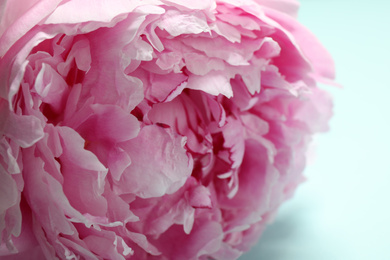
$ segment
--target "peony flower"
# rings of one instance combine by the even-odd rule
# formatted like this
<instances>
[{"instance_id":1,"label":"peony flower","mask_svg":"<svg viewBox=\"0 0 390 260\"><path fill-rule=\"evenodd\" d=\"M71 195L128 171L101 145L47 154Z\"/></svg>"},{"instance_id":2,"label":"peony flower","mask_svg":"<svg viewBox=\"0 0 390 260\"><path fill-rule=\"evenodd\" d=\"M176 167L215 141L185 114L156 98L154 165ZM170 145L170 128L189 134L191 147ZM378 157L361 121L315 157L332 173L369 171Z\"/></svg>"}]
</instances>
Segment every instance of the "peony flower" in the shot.
<instances>
[{"instance_id":1,"label":"peony flower","mask_svg":"<svg viewBox=\"0 0 390 260\"><path fill-rule=\"evenodd\" d=\"M0 254L5 259L170 259L236 259L253 245L282 202L291 197L297 185L303 181L302 172L305 165L305 154L313 134L327 130L327 122L331 115L331 102L328 94L316 87L316 82L333 79L333 66L330 56L311 33L296 21L297 2L293 0L211 0L199 1L177 0L94 0L5 0L0 3Z\"/></svg>"}]
</instances>

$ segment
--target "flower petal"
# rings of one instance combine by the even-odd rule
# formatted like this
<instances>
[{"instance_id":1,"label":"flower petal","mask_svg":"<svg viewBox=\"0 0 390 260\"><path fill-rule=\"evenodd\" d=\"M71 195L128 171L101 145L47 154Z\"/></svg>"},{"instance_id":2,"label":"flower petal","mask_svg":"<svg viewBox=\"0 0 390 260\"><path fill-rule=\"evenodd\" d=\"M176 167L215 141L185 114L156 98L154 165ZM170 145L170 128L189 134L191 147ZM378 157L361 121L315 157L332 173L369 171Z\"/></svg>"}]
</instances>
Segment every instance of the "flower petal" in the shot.
<instances>
[{"instance_id":1,"label":"flower petal","mask_svg":"<svg viewBox=\"0 0 390 260\"><path fill-rule=\"evenodd\" d=\"M44 134L41 120L34 116L26 115L18 115L15 113L11 112L5 102L0 102L0 134L4 135L10 138L22 147L30 147L41 139L43 138Z\"/></svg>"},{"instance_id":2,"label":"flower petal","mask_svg":"<svg viewBox=\"0 0 390 260\"><path fill-rule=\"evenodd\" d=\"M123 149L127 151L132 161L131 165L126 169L122 176L121 181L113 188L122 193L133 193L140 197L145 198L161 196L167 193L169 194L178 190L185 182L191 173L192 169L192 159L187 155L186 151L183 147L186 139L173 133L171 130L152 125L143 127L139 135L135 138L121 145Z\"/></svg>"}]
</instances>

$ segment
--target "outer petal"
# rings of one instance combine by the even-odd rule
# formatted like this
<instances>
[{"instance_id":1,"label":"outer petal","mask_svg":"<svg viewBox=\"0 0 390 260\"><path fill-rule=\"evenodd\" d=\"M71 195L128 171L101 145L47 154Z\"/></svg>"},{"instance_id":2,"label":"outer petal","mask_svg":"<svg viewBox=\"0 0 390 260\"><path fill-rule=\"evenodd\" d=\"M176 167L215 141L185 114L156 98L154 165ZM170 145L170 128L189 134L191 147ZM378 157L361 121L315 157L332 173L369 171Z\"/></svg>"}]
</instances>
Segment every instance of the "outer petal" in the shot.
<instances>
[{"instance_id":1,"label":"outer petal","mask_svg":"<svg viewBox=\"0 0 390 260\"><path fill-rule=\"evenodd\" d=\"M130 1L122 0L111 2L113 1L97 0L71 0L73 1L68 1L56 8L45 21L44 24L79 24L79 23L95 21L108 23L117 16L121 14L125 14L130 12L137 6L136 1Z\"/></svg>"},{"instance_id":2,"label":"outer petal","mask_svg":"<svg viewBox=\"0 0 390 260\"><path fill-rule=\"evenodd\" d=\"M177 7L182 10L193 10L212 9L214 6L215 8L215 2L211 0L198 1L184 0L162 0L163 3L166 3Z\"/></svg>"},{"instance_id":3,"label":"outer petal","mask_svg":"<svg viewBox=\"0 0 390 260\"><path fill-rule=\"evenodd\" d=\"M332 101L330 95L326 92L322 90L318 89L312 89L312 92L307 94L307 97L310 98L311 102L303 102L299 104L295 102L297 106L294 106L294 119L301 121L306 123L311 133L322 132L329 130L328 122L332 115L333 114L331 109L329 109L332 105Z\"/></svg>"},{"instance_id":4,"label":"outer petal","mask_svg":"<svg viewBox=\"0 0 390 260\"><path fill-rule=\"evenodd\" d=\"M281 12L285 13L295 18L297 17L299 5L300 5L298 1L294 0L257 0L257 1L260 5L265 6L278 11Z\"/></svg>"},{"instance_id":5,"label":"outer petal","mask_svg":"<svg viewBox=\"0 0 390 260\"><path fill-rule=\"evenodd\" d=\"M0 5L0 58L2 58L12 45L44 18L55 10L56 8L63 0L35 0L31 1L17 0L3 0Z\"/></svg>"},{"instance_id":6,"label":"outer petal","mask_svg":"<svg viewBox=\"0 0 390 260\"><path fill-rule=\"evenodd\" d=\"M285 30L292 34L294 38L297 42L305 56L309 59L314 69L314 75L321 78L334 79L335 75L335 71L334 62L331 56L327 50L323 46L315 36L306 28L302 25L298 23L295 19L289 16L279 12L277 12L272 9L266 9L266 15L278 22Z\"/></svg>"},{"instance_id":7,"label":"outer petal","mask_svg":"<svg viewBox=\"0 0 390 260\"><path fill-rule=\"evenodd\" d=\"M27 58L33 48L43 41L54 37L56 33L47 33L41 31L37 28L31 30L10 49L0 60L0 78L2 79L0 83L0 97L4 98L4 99L9 101L9 106L10 110L14 109L12 105L14 95L19 91L25 71L26 67L29 62Z\"/></svg>"}]
</instances>

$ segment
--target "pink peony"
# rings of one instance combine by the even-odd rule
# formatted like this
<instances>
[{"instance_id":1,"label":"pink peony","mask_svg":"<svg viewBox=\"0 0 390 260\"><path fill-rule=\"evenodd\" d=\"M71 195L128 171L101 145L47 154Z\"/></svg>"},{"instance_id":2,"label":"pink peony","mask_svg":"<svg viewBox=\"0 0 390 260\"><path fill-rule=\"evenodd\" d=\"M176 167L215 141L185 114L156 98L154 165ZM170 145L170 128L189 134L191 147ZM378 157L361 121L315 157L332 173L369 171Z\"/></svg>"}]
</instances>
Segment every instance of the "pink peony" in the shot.
<instances>
[{"instance_id":1,"label":"pink peony","mask_svg":"<svg viewBox=\"0 0 390 260\"><path fill-rule=\"evenodd\" d=\"M164 259L168 260L210 259L236 259L253 245L281 203L292 195L297 185L302 182L306 150L313 134L327 129L327 122L331 114L331 100L325 92L316 87L316 81L333 79L332 59L311 33L295 20L298 3L293 0L142 0L2 0L0 6L0 256L5 259Z\"/></svg>"}]
</instances>

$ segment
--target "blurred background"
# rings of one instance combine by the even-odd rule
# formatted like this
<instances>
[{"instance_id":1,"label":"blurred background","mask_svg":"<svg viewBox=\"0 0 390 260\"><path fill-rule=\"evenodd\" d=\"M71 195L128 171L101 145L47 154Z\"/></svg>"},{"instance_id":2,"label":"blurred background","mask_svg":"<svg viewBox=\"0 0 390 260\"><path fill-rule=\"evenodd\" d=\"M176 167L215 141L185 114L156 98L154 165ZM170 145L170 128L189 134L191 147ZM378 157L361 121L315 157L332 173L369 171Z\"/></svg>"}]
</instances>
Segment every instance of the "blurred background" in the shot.
<instances>
[{"instance_id":1,"label":"blurred background","mask_svg":"<svg viewBox=\"0 0 390 260\"><path fill-rule=\"evenodd\" d=\"M390 28L390 1L374 0L370 1L344 0L300 0L301 4L299 20L314 33L333 55L336 64L337 82L343 85L343 89L325 86L334 96L334 116L330 123L331 131L315 138L316 159L307 168L305 172L308 180L298 188L293 198L282 206L274 223L268 227L257 245L249 252L243 255L240 260L390 260L390 254Z\"/></svg>"}]
</instances>

